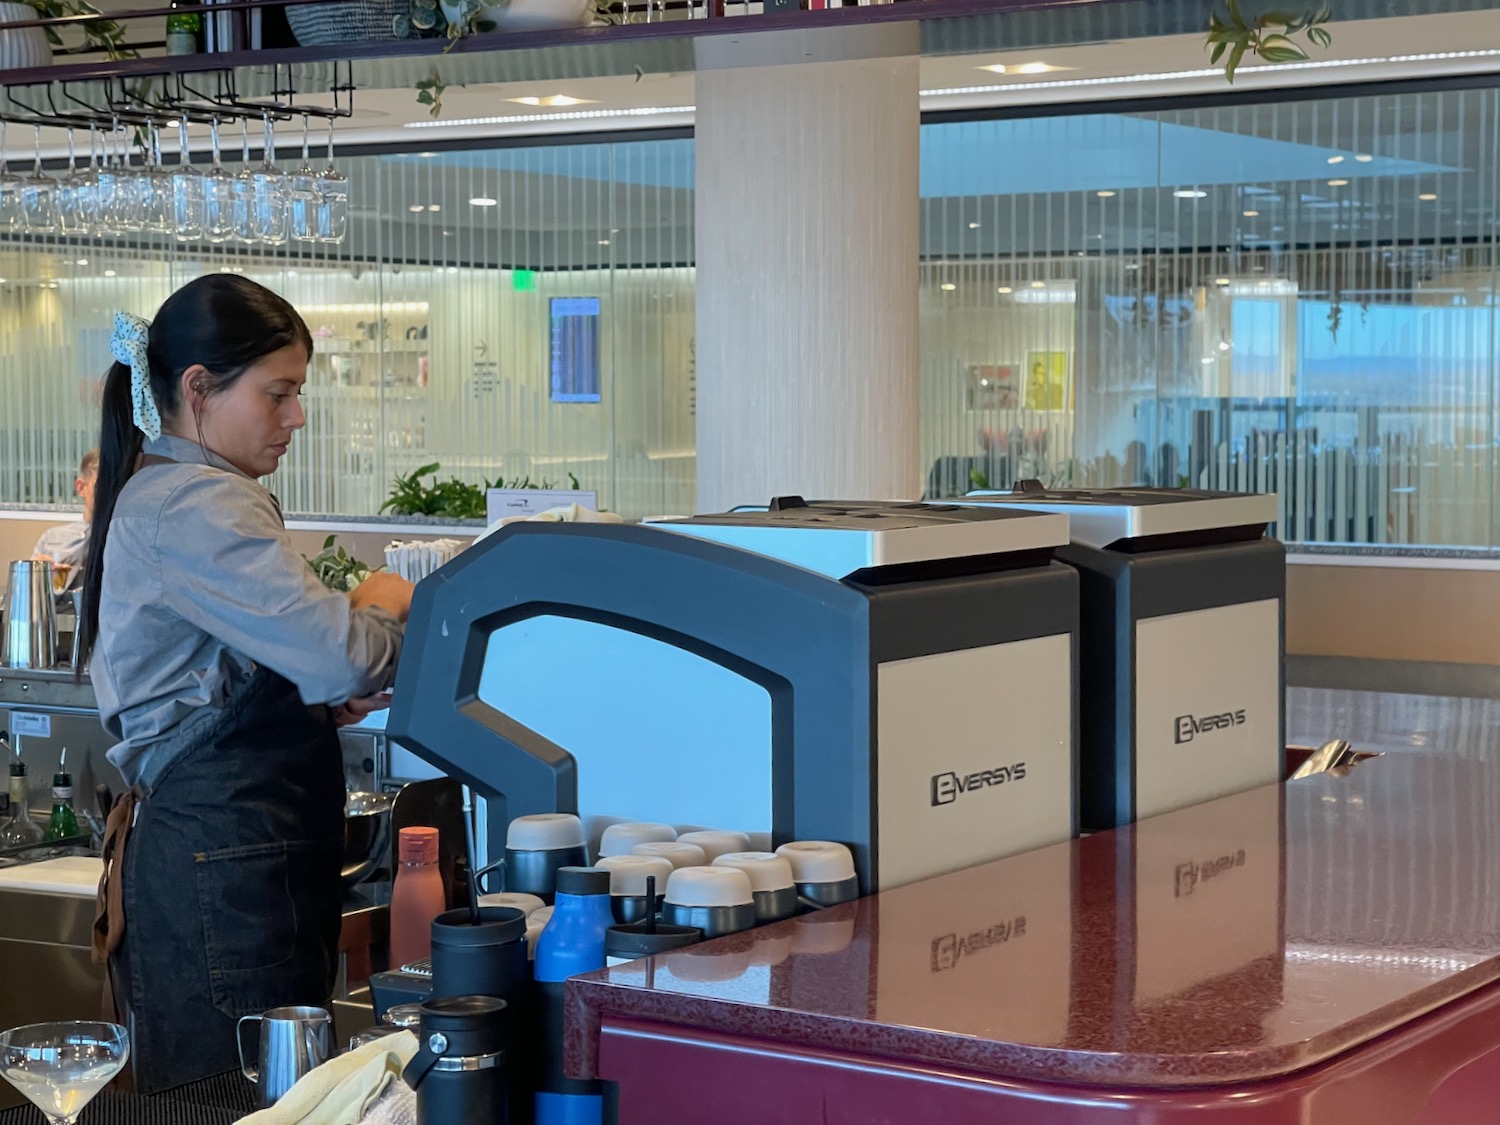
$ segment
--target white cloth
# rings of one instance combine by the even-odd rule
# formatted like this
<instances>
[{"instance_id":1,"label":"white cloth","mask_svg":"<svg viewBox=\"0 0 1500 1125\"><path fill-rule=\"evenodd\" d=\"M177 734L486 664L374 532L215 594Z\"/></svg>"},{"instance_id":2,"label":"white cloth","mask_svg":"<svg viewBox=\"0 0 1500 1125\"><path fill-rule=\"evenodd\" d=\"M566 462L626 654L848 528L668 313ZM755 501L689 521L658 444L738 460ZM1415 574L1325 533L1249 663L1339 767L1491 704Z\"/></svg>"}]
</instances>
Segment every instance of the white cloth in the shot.
<instances>
[{"instance_id":1,"label":"white cloth","mask_svg":"<svg viewBox=\"0 0 1500 1125\"><path fill-rule=\"evenodd\" d=\"M239 1125L358 1125L390 1089L401 1081L401 1072L418 1050L417 1038L411 1031L402 1030L333 1059L305 1075L273 1106L240 1119ZM393 1106L403 1099L391 1099Z\"/></svg>"}]
</instances>

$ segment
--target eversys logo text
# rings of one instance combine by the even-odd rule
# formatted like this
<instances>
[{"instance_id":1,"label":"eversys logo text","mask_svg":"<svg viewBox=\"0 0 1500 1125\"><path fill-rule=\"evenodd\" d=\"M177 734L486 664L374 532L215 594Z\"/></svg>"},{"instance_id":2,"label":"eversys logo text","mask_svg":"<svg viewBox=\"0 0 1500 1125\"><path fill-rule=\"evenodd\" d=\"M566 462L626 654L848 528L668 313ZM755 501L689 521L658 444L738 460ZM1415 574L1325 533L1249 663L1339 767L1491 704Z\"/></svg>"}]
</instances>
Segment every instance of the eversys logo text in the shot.
<instances>
[{"instance_id":1,"label":"eversys logo text","mask_svg":"<svg viewBox=\"0 0 1500 1125\"><path fill-rule=\"evenodd\" d=\"M1193 741L1196 736L1243 725L1246 721L1246 709L1201 716L1185 715L1175 718L1175 743L1179 745Z\"/></svg>"},{"instance_id":2,"label":"eversys logo text","mask_svg":"<svg viewBox=\"0 0 1500 1125\"><path fill-rule=\"evenodd\" d=\"M961 775L951 771L933 775L931 779L931 806L938 806L953 803L962 794L970 793L988 787L998 786L1023 780L1026 775L1026 762L1019 762L1012 765Z\"/></svg>"}]
</instances>

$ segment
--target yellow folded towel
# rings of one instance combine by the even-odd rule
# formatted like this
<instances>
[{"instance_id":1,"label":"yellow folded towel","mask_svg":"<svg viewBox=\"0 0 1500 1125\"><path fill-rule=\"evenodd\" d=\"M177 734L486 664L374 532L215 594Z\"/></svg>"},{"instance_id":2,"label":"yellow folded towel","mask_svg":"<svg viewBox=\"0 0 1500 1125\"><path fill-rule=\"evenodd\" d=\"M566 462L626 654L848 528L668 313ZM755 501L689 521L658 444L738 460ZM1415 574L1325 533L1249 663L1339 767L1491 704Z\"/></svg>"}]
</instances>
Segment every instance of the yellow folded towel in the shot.
<instances>
[{"instance_id":1,"label":"yellow folded towel","mask_svg":"<svg viewBox=\"0 0 1500 1125\"><path fill-rule=\"evenodd\" d=\"M357 1125L371 1107L394 1081L399 1081L401 1072L418 1050L417 1038L412 1032L403 1030L370 1043L321 1065L301 1078L274 1106L242 1118L237 1125Z\"/></svg>"}]
</instances>

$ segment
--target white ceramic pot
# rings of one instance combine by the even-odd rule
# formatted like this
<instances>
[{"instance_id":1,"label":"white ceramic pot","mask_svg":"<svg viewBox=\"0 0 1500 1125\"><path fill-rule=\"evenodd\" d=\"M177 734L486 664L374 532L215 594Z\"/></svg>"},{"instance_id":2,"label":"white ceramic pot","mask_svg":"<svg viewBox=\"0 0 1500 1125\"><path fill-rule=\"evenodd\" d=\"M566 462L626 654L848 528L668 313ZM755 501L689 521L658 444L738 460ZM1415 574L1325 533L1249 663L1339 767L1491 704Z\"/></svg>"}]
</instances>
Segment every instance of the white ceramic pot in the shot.
<instances>
[{"instance_id":1,"label":"white ceramic pot","mask_svg":"<svg viewBox=\"0 0 1500 1125\"><path fill-rule=\"evenodd\" d=\"M0 30L0 70L8 70L46 66L52 62L52 50L44 30L40 28ZM2 2L0 6L0 24L38 18L38 11L27 4L16 2Z\"/></svg>"},{"instance_id":2,"label":"white ceramic pot","mask_svg":"<svg viewBox=\"0 0 1500 1125\"><path fill-rule=\"evenodd\" d=\"M529 31L586 26L594 21L594 0L510 0L505 3L482 5L475 22L493 24L493 31ZM440 5L446 19L451 22L458 17L459 5L443 0Z\"/></svg>"}]
</instances>

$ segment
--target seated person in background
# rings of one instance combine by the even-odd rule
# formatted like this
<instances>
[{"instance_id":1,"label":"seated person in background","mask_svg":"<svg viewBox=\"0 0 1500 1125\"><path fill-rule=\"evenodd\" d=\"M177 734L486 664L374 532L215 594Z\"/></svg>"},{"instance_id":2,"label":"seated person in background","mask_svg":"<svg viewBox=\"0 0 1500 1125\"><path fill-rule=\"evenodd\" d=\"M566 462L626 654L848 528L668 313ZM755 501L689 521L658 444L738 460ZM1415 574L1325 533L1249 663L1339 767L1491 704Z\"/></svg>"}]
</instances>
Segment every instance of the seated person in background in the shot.
<instances>
[{"instance_id":1,"label":"seated person in background","mask_svg":"<svg viewBox=\"0 0 1500 1125\"><path fill-rule=\"evenodd\" d=\"M99 449L91 449L82 459L74 486L75 493L84 501L83 522L70 522L50 528L41 535L33 551L33 556L36 560L51 562L58 568L68 568L67 588L74 588L80 585L82 568L93 515L95 486L97 478L99 459Z\"/></svg>"}]
</instances>

